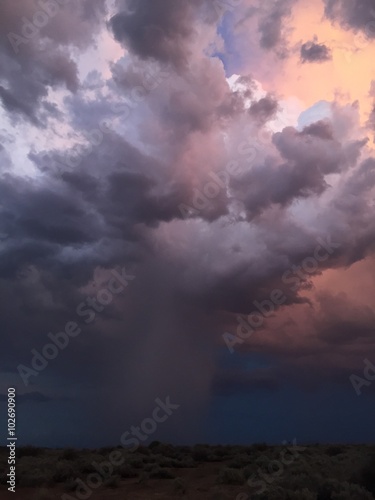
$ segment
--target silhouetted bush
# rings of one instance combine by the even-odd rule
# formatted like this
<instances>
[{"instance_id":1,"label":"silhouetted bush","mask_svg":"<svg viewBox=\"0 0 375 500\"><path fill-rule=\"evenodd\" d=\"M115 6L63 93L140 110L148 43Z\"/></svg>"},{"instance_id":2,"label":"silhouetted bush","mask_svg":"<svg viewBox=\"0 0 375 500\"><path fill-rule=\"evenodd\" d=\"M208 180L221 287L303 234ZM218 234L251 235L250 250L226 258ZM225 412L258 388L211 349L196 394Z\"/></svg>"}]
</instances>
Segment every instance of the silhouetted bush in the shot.
<instances>
[{"instance_id":1,"label":"silhouetted bush","mask_svg":"<svg viewBox=\"0 0 375 500\"><path fill-rule=\"evenodd\" d=\"M21 487L28 487L32 488L36 487L40 487L53 484L53 479L51 475L47 473L42 472L38 470L34 470L27 473L22 474L17 481L17 474L16 477L16 483Z\"/></svg>"},{"instance_id":2,"label":"silhouetted bush","mask_svg":"<svg viewBox=\"0 0 375 500\"><path fill-rule=\"evenodd\" d=\"M77 488L77 483L74 477L70 478L64 483L64 490L68 492L72 492L76 490Z\"/></svg>"},{"instance_id":3,"label":"silhouetted bush","mask_svg":"<svg viewBox=\"0 0 375 500\"><path fill-rule=\"evenodd\" d=\"M128 461L127 461L130 466L136 469L142 469L144 465L143 458L142 458L136 456L129 458Z\"/></svg>"},{"instance_id":4,"label":"silhouetted bush","mask_svg":"<svg viewBox=\"0 0 375 500\"><path fill-rule=\"evenodd\" d=\"M88 475L87 474L96 472L96 470L92 463L92 459L89 458L91 457L83 457L78 459L74 462L75 464L75 470L80 473L84 475Z\"/></svg>"},{"instance_id":5,"label":"silhouetted bush","mask_svg":"<svg viewBox=\"0 0 375 500\"><path fill-rule=\"evenodd\" d=\"M149 451L155 454L161 454L166 457L174 458L178 452L175 447L171 445L159 442L160 441L153 441L149 446Z\"/></svg>"},{"instance_id":6,"label":"silhouetted bush","mask_svg":"<svg viewBox=\"0 0 375 500\"><path fill-rule=\"evenodd\" d=\"M137 449L137 453L148 456L149 455L152 453L152 449L142 446L141 446Z\"/></svg>"},{"instance_id":7,"label":"silhouetted bush","mask_svg":"<svg viewBox=\"0 0 375 500\"><path fill-rule=\"evenodd\" d=\"M202 462L209 461L209 460L210 455L212 455L210 447L206 445L197 445L193 447L192 453L192 457L195 461Z\"/></svg>"},{"instance_id":8,"label":"silhouetted bush","mask_svg":"<svg viewBox=\"0 0 375 500\"><path fill-rule=\"evenodd\" d=\"M112 447L102 447L96 450L97 455L98 454L103 456L107 456L115 449Z\"/></svg>"},{"instance_id":9,"label":"silhouetted bush","mask_svg":"<svg viewBox=\"0 0 375 500\"><path fill-rule=\"evenodd\" d=\"M374 498L372 494L365 489L358 485L353 484L349 483L343 483L340 491L332 493L332 500L373 500Z\"/></svg>"},{"instance_id":10,"label":"silhouetted bush","mask_svg":"<svg viewBox=\"0 0 375 500\"><path fill-rule=\"evenodd\" d=\"M228 467L240 469L248 465L250 461L248 456L246 455L239 455L233 459L228 463Z\"/></svg>"},{"instance_id":11,"label":"silhouetted bush","mask_svg":"<svg viewBox=\"0 0 375 500\"><path fill-rule=\"evenodd\" d=\"M111 476L105 480L104 485L105 487L110 488L118 488L120 485L120 477L117 475L113 475Z\"/></svg>"},{"instance_id":12,"label":"silhouetted bush","mask_svg":"<svg viewBox=\"0 0 375 500\"><path fill-rule=\"evenodd\" d=\"M149 448L152 450L153 450L162 444L160 441L155 440L151 442L148 447Z\"/></svg>"},{"instance_id":13,"label":"silhouetted bush","mask_svg":"<svg viewBox=\"0 0 375 500\"><path fill-rule=\"evenodd\" d=\"M372 455L360 472L359 477L359 483L367 489L371 493L375 494L375 455Z\"/></svg>"},{"instance_id":14,"label":"silhouetted bush","mask_svg":"<svg viewBox=\"0 0 375 500\"><path fill-rule=\"evenodd\" d=\"M61 460L67 460L69 461L76 460L80 455L77 450L69 448L67 448L63 450L59 458Z\"/></svg>"},{"instance_id":15,"label":"silhouetted bush","mask_svg":"<svg viewBox=\"0 0 375 500\"><path fill-rule=\"evenodd\" d=\"M363 488L359 485L350 483L343 481L342 482L335 480L327 480L319 489L317 495L317 500L372 500L374 498L370 492Z\"/></svg>"},{"instance_id":16,"label":"silhouetted bush","mask_svg":"<svg viewBox=\"0 0 375 500\"><path fill-rule=\"evenodd\" d=\"M137 477L139 473L128 464L123 464L118 470L120 477L125 478L130 478Z\"/></svg>"},{"instance_id":17,"label":"silhouetted bush","mask_svg":"<svg viewBox=\"0 0 375 500\"><path fill-rule=\"evenodd\" d=\"M253 450L262 452L270 448L269 447L266 443L254 443L252 446Z\"/></svg>"},{"instance_id":18,"label":"silhouetted bush","mask_svg":"<svg viewBox=\"0 0 375 500\"><path fill-rule=\"evenodd\" d=\"M222 469L221 469L219 473L218 480L219 483L224 484L229 484L234 485L243 484L245 480L244 475L239 470L226 467Z\"/></svg>"},{"instance_id":19,"label":"silhouetted bush","mask_svg":"<svg viewBox=\"0 0 375 500\"><path fill-rule=\"evenodd\" d=\"M338 455L342 453L343 453L343 448L339 446L331 446L326 449L326 454L331 457L334 456Z\"/></svg>"},{"instance_id":20,"label":"silhouetted bush","mask_svg":"<svg viewBox=\"0 0 375 500\"><path fill-rule=\"evenodd\" d=\"M46 451L42 448L36 447L34 446L29 445L17 448L16 449L16 457L19 458L26 456L31 456L33 457L43 455Z\"/></svg>"},{"instance_id":21,"label":"silhouetted bush","mask_svg":"<svg viewBox=\"0 0 375 500\"><path fill-rule=\"evenodd\" d=\"M74 469L70 462L65 460L64 461L60 461L56 462L54 474L53 472L53 480L58 483L62 482L66 482L70 477L74 476Z\"/></svg>"}]
</instances>

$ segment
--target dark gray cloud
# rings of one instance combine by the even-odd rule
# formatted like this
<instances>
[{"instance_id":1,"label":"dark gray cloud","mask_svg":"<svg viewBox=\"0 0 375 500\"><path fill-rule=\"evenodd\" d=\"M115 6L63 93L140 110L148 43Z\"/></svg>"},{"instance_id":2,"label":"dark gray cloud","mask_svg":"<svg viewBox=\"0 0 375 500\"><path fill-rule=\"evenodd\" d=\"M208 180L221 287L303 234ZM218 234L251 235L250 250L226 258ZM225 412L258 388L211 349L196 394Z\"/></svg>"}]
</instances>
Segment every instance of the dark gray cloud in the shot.
<instances>
[{"instance_id":1,"label":"dark gray cloud","mask_svg":"<svg viewBox=\"0 0 375 500\"><path fill-rule=\"evenodd\" d=\"M285 29L284 24L285 20L290 16L294 0L272 0L267 6L267 12L261 19L258 26L260 36L260 43L261 47L267 50L276 49L281 55L285 55L285 44L284 33Z\"/></svg>"},{"instance_id":2,"label":"dark gray cloud","mask_svg":"<svg viewBox=\"0 0 375 500\"><path fill-rule=\"evenodd\" d=\"M23 102L17 99L10 91L6 89L2 86L0 86L0 98L4 107L11 113L13 112L18 113L22 113L27 116L31 118L36 124L37 122L33 116L32 104L27 102Z\"/></svg>"},{"instance_id":3,"label":"dark gray cloud","mask_svg":"<svg viewBox=\"0 0 375 500\"><path fill-rule=\"evenodd\" d=\"M255 162L254 167L239 178L232 181L235 196L242 200L245 206L250 220L271 206L275 204L285 207L297 199L321 194L329 187L325 179L328 174L341 172L346 170L355 164L366 141L354 141L348 144L342 144L332 136L332 132L330 124L326 122L318 122L307 127L300 133L290 126L273 135L273 142L278 152L281 156L281 160L274 155L267 156L264 161Z\"/></svg>"},{"instance_id":4,"label":"dark gray cloud","mask_svg":"<svg viewBox=\"0 0 375 500\"><path fill-rule=\"evenodd\" d=\"M304 135L309 136L315 136L323 140L334 140L334 133L332 125L329 120L321 120L305 127L300 134Z\"/></svg>"},{"instance_id":5,"label":"dark gray cloud","mask_svg":"<svg viewBox=\"0 0 375 500\"><path fill-rule=\"evenodd\" d=\"M20 117L28 119L35 125L46 126L42 116L44 108L42 105L47 105L48 88L56 88L63 86L72 91L76 91L78 87L78 81L76 64L72 61L68 55L58 51L56 51L53 57L45 53L34 55L22 61L22 57L11 62L10 58L0 54L0 57L6 65L6 70L3 76L4 85L1 86L1 92L0 96L3 107L9 112L11 118L15 120Z\"/></svg>"},{"instance_id":6,"label":"dark gray cloud","mask_svg":"<svg viewBox=\"0 0 375 500\"><path fill-rule=\"evenodd\" d=\"M126 44L132 52L143 59L152 58L167 64L172 64L175 68L180 68L187 64L189 57L189 45L195 33L194 25L197 18L197 7L203 4L203 0L156 0L151 4L145 0L140 0L136 2L124 2L125 10L114 15L110 22L116 39Z\"/></svg>"},{"instance_id":7,"label":"dark gray cloud","mask_svg":"<svg viewBox=\"0 0 375 500\"><path fill-rule=\"evenodd\" d=\"M249 109L249 113L254 120L261 126L262 126L269 120L274 117L279 109L279 105L277 99L271 95L267 95L266 97L262 98L258 101L252 102L252 103Z\"/></svg>"},{"instance_id":8,"label":"dark gray cloud","mask_svg":"<svg viewBox=\"0 0 375 500\"><path fill-rule=\"evenodd\" d=\"M46 128L49 89L63 87L72 92L77 92L79 83L77 66L70 53L69 49L74 46L83 49L93 42L94 34L99 26L104 24L104 17L106 10L104 0L86 1L80 2L72 1L56 7L43 9L40 5L30 0L22 0L16 3L6 0L2 4L2 15L0 23L0 62L3 69L0 100L13 121L21 118L29 120L35 125Z\"/></svg>"},{"instance_id":9,"label":"dark gray cloud","mask_svg":"<svg viewBox=\"0 0 375 500\"><path fill-rule=\"evenodd\" d=\"M342 27L356 31L360 30L369 38L375 38L375 6L373 0L352 0L348 1L344 0L324 0L325 8L325 14L331 21L339 23Z\"/></svg>"},{"instance_id":10,"label":"dark gray cloud","mask_svg":"<svg viewBox=\"0 0 375 500\"><path fill-rule=\"evenodd\" d=\"M315 40L303 43L301 47L300 52L301 59L303 63L310 62L324 62L332 59L331 50L324 44L320 44Z\"/></svg>"}]
</instances>

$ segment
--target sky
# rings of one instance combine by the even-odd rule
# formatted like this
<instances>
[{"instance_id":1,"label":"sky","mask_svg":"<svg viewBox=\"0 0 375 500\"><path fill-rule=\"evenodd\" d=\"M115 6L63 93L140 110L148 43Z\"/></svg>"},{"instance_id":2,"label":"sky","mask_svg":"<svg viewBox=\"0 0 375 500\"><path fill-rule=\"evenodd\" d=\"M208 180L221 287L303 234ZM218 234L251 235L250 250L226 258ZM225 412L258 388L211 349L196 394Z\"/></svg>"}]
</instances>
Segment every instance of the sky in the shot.
<instances>
[{"instance_id":1,"label":"sky","mask_svg":"<svg viewBox=\"0 0 375 500\"><path fill-rule=\"evenodd\" d=\"M16 0L3 0L0 9L0 311L1 322L0 425L5 429L7 390L14 386L17 396L17 433L19 444L89 447L120 445L140 427L144 445L156 439L181 444L205 443L358 442L374 442L375 380L375 62L375 0ZM161 403L168 418L155 419L155 407Z\"/></svg>"}]
</instances>

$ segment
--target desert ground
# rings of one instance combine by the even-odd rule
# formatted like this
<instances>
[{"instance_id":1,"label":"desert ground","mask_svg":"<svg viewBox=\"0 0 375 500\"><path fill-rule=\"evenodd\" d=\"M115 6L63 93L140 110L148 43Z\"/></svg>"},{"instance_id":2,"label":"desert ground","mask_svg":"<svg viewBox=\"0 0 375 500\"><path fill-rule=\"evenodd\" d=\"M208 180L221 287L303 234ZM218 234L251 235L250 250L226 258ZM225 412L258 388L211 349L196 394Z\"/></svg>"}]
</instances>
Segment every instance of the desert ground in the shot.
<instances>
[{"instance_id":1,"label":"desert ground","mask_svg":"<svg viewBox=\"0 0 375 500\"><path fill-rule=\"evenodd\" d=\"M375 445L301 445L293 442L278 446L259 444L248 446L212 446L206 445L178 446L155 442L132 451L120 447L91 450L69 449L47 449L30 446L18 448L16 470L16 494L7 491L7 479L6 472L1 473L0 499L11 498L29 500L80 499L104 500L108 499L121 500L171 499L240 500L254 499L259 500L370 500L375 498ZM0 448L1 471L7 471L7 449Z\"/></svg>"}]
</instances>

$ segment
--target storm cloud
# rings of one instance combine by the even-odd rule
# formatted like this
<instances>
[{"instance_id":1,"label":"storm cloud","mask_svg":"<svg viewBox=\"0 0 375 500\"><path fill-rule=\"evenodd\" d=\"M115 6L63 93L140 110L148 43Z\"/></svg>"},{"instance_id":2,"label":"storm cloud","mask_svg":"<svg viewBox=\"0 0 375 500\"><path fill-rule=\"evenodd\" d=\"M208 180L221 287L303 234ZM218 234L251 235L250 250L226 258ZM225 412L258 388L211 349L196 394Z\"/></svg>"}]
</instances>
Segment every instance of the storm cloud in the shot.
<instances>
[{"instance_id":1,"label":"storm cloud","mask_svg":"<svg viewBox=\"0 0 375 500\"><path fill-rule=\"evenodd\" d=\"M235 406L248 396L278 398L283 391L308 391L321 386L346 388L349 374L360 366L365 355L375 354L372 338L375 234L375 158L358 102L346 102L336 87L330 90L325 113L314 114L312 95L288 95L283 80L303 82L304 71L314 71L321 66L299 63L329 61L332 51L307 32L304 44L289 41L297 1L276 0L265 6L246 1L217 10L207 0L103 1L67 2L26 42L13 47L8 32L22 34L24 17L32 22L36 8L32 1L5 2L0 23L1 98L0 245L0 309L4 349L0 352L2 393L15 379L24 408L39 402L46 419L54 419L60 404L75 405L79 425L69 433L69 445L117 444L123 430L145 416L156 398L168 396L182 408L159 435L168 440L196 441L197 420L203 424L213 402L232 401ZM230 355L222 333L238 334L238 316L245 318L254 311L254 303L266 302L276 288L286 297L282 305L266 316L254 335L236 346L236 354ZM41 352L52 335L63 332L67 322L76 322L81 331L40 373L29 376L29 386L22 385L18 365L31 366L33 349ZM346 27L365 29L360 4L325 1L326 15ZM134 278L117 294L107 292L112 275L126 273ZM241 51L244 36L238 20L245 18L242 25L254 24L252 52ZM43 444L67 445L63 428L58 436L47 424ZM307 273L303 266L314 257L318 245L328 254ZM262 53L268 70L258 71L257 54ZM231 56L238 72L230 72L225 60ZM365 276L367 290L355 297ZM273 62L287 65L279 76ZM303 111L307 117L302 127L298 121ZM248 55L252 72L242 62ZM232 440L229 429L221 440ZM294 67L297 77L285 71Z\"/></svg>"},{"instance_id":2,"label":"storm cloud","mask_svg":"<svg viewBox=\"0 0 375 500\"><path fill-rule=\"evenodd\" d=\"M325 10L325 15L334 22L338 22L344 29L351 29L355 31L361 30L368 38L375 38L375 7L372 0L352 0L348 1L342 0L324 0Z\"/></svg>"},{"instance_id":3,"label":"storm cloud","mask_svg":"<svg viewBox=\"0 0 375 500\"><path fill-rule=\"evenodd\" d=\"M323 62L327 61L331 59L331 54L330 50L326 45L317 43L316 41L309 41L302 44L300 53L302 62Z\"/></svg>"}]
</instances>

